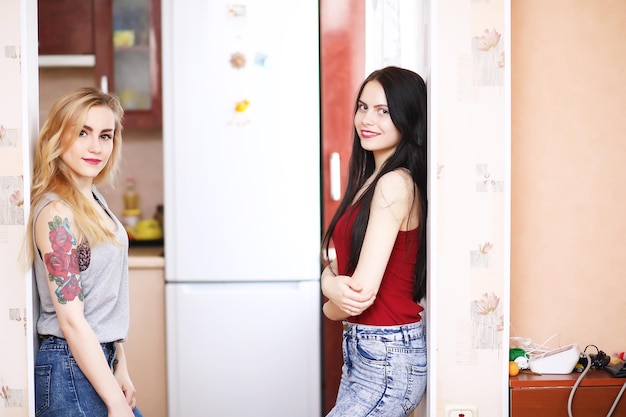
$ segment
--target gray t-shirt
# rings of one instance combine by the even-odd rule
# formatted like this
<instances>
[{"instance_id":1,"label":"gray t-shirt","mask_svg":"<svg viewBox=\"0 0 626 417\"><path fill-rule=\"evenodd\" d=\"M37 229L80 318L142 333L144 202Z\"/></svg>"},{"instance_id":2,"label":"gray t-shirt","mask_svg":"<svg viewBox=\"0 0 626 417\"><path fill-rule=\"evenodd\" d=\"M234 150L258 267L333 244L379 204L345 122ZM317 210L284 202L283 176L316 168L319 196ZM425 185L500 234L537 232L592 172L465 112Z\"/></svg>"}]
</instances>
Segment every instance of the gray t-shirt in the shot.
<instances>
[{"instance_id":1,"label":"gray t-shirt","mask_svg":"<svg viewBox=\"0 0 626 417\"><path fill-rule=\"evenodd\" d=\"M119 221L109 209L102 195L93 187L93 193L117 226L115 234L120 244L104 243L90 247L90 255L88 265L82 260L85 265L81 267L80 278L84 299L84 314L87 321L95 333L100 343L126 341L129 324L128 254L128 236L126 231ZM39 253L35 243L35 250L34 271L40 303L40 313L37 323L37 330L40 335L50 335L64 338L58 320L48 286L49 281L43 258L44 254ZM36 221L42 209L51 202L60 200L58 196L49 192L34 210L34 217ZM68 302L81 302L77 299Z\"/></svg>"}]
</instances>

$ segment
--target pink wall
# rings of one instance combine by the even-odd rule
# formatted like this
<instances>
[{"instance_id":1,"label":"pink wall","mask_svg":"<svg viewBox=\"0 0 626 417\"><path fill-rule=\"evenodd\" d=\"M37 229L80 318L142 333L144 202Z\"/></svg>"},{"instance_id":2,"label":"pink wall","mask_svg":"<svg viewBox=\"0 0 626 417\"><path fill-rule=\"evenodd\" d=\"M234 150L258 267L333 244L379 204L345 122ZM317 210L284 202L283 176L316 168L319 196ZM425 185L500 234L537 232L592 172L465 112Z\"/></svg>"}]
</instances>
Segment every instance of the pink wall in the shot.
<instances>
[{"instance_id":1,"label":"pink wall","mask_svg":"<svg viewBox=\"0 0 626 417\"><path fill-rule=\"evenodd\" d=\"M586 1L554 0L512 0L512 206L511 279L511 335L528 338L540 344L557 333L550 346L578 343L581 351L589 344L596 345L610 355L626 349L625 319L626 315L626 170L623 165L626 155L626 42L626 3L621 0Z\"/></svg>"}]
</instances>

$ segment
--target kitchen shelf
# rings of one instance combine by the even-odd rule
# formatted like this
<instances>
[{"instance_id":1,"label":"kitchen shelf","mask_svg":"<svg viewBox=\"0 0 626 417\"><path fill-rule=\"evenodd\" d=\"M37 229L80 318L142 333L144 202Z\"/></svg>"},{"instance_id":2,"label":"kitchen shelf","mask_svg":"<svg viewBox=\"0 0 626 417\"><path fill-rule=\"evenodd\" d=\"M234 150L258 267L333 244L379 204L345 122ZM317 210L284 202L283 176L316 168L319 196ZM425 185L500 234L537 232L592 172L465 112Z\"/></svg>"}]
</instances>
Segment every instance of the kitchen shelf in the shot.
<instances>
[{"instance_id":1,"label":"kitchen shelf","mask_svg":"<svg viewBox=\"0 0 626 417\"><path fill-rule=\"evenodd\" d=\"M38 59L39 61L39 67L94 67L96 62L95 55L39 55Z\"/></svg>"}]
</instances>

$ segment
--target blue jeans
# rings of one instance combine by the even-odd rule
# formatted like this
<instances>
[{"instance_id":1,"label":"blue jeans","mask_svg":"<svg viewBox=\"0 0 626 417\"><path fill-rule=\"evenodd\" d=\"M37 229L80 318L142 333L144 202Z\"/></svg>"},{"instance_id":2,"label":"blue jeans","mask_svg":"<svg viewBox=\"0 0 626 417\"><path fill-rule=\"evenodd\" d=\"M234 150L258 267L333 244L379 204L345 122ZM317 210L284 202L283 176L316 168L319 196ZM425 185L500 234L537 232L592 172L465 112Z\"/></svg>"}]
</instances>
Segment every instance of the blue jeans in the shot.
<instances>
[{"instance_id":1,"label":"blue jeans","mask_svg":"<svg viewBox=\"0 0 626 417\"><path fill-rule=\"evenodd\" d=\"M344 362L338 395L335 406L326 417L401 417L408 416L420 402L425 392L427 380L427 363L426 342L423 322L419 322L400 326L370 326L354 324L347 322L343 322L343 350Z\"/></svg>"},{"instance_id":2,"label":"blue jeans","mask_svg":"<svg viewBox=\"0 0 626 417\"><path fill-rule=\"evenodd\" d=\"M57 337L49 336L42 340L36 360L35 367L35 416L40 417L107 417L108 413L106 406L77 364L65 340ZM109 365L112 368L116 353L115 343L102 343L101 347ZM134 408L134 414L138 417L143 417L138 408Z\"/></svg>"}]
</instances>

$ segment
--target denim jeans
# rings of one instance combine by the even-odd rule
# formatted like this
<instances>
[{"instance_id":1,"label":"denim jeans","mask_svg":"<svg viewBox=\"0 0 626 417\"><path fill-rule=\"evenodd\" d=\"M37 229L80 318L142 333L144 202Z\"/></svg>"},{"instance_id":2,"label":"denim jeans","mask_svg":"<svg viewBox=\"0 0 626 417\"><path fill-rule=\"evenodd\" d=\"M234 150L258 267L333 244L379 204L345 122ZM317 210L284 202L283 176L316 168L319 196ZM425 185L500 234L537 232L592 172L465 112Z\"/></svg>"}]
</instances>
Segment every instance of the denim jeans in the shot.
<instances>
[{"instance_id":1,"label":"denim jeans","mask_svg":"<svg viewBox=\"0 0 626 417\"><path fill-rule=\"evenodd\" d=\"M398 326L370 326L354 324L347 322L343 322L343 350L344 362L338 395L335 406L326 417L401 417L408 416L420 402L425 392L427 379L427 358L424 325L420 322Z\"/></svg>"},{"instance_id":2,"label":"denim jeans","mask_svg":"<svg viewBox=\"0 0 626 417\"><path fill-rule=\"evenodd\" d=\"M40 417L107 417L108 413L106 406L77 364L65 340L57 337L49 336L42 340L36 360L35 367L35 416ZM111 369L115 358L116 350L114 343L104 343L100 345ZM138 417L143 417L138 408L134 408L134 414Z\"/></svg>"}]
</instances>

